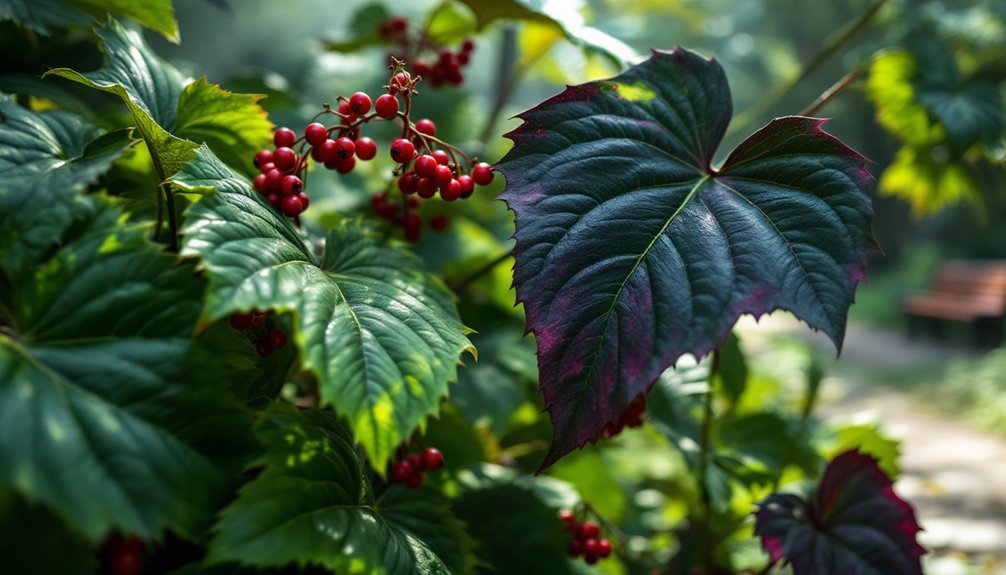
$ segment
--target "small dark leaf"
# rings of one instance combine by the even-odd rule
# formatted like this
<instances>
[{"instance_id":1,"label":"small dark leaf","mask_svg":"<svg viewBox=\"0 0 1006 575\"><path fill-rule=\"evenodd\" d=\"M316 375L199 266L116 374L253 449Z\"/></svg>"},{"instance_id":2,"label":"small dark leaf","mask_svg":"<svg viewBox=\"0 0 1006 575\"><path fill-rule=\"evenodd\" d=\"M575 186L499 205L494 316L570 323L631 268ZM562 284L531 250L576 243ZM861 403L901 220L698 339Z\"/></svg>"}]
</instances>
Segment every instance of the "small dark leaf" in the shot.
<instances>
[{"instance_id":1,"label":"small dark leaf","mask_svg":"<svg viewBox=\"0 0 1006 575\"><path fill-rule=\"evenodd\" d=\"M875 245L871 231L872 209L864 158L821 129L824 120L802 117L778 118L742 142L718 168L712 159L731 117L731 97L724 73L717 63L682 49L659 53L614 79L574 86L520 116L525 123L508 135L515 145L498 166L508 181L502 197L516 216L514 285L526 309L528 329L537 336L541 389L553 423L553 443L542 467L601 435L603 429L685 353L701 356L721 346L739 316L785 309L827 334L840 348L855 287L865 276L865 253Z\"/></svg>"},{"instance_id":2,"label":"small dark leaf","mask_svg":"<svg viewBox=\"0 0 1006 575\"><path fill-rule=\"evenodd\" d=\"M834 459L828 466L814 496L808 502L793 494L774 494L762 501L756 514L755 532L773 561L783 560L791 564L795 575L922 575L920 559L924 551L915 538L920 529L911 506L894 493L892 481L879 469L876 459L855 451L847 451Z\"/></svg>"}]
</instances>

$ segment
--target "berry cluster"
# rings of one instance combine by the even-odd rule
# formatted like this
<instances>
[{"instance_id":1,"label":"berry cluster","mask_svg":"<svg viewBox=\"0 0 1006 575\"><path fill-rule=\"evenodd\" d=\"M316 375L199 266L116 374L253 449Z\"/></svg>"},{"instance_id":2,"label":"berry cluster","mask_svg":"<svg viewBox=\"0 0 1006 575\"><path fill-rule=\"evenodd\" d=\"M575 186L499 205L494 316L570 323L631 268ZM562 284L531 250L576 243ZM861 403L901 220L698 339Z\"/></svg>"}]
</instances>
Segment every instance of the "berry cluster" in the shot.
<instances>
[{"instance_id":1,"label":"berry cluster","mask_svg":"<svg viewBox=\"0 0 1006 575\"><path fill-rule=\"evenodd\" d=\"M422 482L422 472L427 471L436 471L440 469L444 460L442 453L436 447L427 447L417 454L405 454L404 451L399 453L399 458L390 465L389 478L394 483L404 484L411 489L418 488Z\"/></svg>"},{"instance_id":2,"label":"berry cluster","mask_svg":"<svg viewBox=\"0 0 1006 575\"><path fill-rule=\"evenodd\" d=\"M274 135L275 151L262 150L255 156L255 163L263 173L255 178L255 186L269 201L287 216L296 217L307 207L306 178L301 180L310 159L344 175L352 172L358 159L365 161L375 158L379 149L374 140L360 135L360 126L374 120L396 121L402 125L401 135L389 144L389 156L396 165L392 172L402 197L397 200L384 193L373 197L372 208L377 215L403 228L406 239L416 241L420 238L422 219L416 211L422 199L431 199L439 194L440 199L450 202L471 197L476 185L487 186L493 182L493 174L489 164L472 160L459 149L437 138L435 123L428 119L421 119L413 123L410 118L411 103L421 76L404 71L404 63L396 60L385 92L374 101L365 92L358 92L347 98L340 96L336 110L328 106L308 125L300 138L289 128L279 128ZM446 217L436 216L428 223L437 232L446 226ZM340 121L328 127L317 120L326 115L333 115Z\"/></svg>"},{"instance_id":3,"label":"berry cluster","mask_svg":"<svg viewBox=\"0 0 1006 575\"><path fill-rule=\"evenodd\" d=\"M235 313L230 316L229 323L235 330L248 332L249 338L255 343L256 351L259 356L265 357L270 355L275 351L284 347L287 343L288 338L286 332L279 328L265 329L264 326L267 318L271 315L271 311L263 312L253 311L246 313Z\"/></svg>"},{"instance_id":4,"label":"berry cluster","mask_svg":"<svg viewBox=\"0 0 1006 575\"><path fill-rule=\"evenodd\" d=\"M144 554L146 550L146 544L136 536L125 536L114 534L107 539L101 551L102 562L105 566L104 572L114 575L141 575L144 571Z\"/></svg>"},{"instance_id":5,"label":"berry cluster","mask_svg":"<svg viewBox=\"0 0 1006 575\"><path fill-rule=\"evenodd\" d=\"M609 438L616 436L626 427L637 428L643 424L643 415L646 409L645 394L639 394L627 407L617 420L607 424L602 432L602 437Z\"/></svg>"},{"instance_id":6,"label":"berry cluster","mask_svg":"<svg viewBox=\"0 0 1006 575\"><path fill-rule=\"evenodd\" d=\"M397 52L389 55L389 62L396 60L413 61L413 73L428 78L433 87L437 88L446 85L459 86L464 80L464 68L470 63L471 55L475 47L474 40L464 39L454 51L449 47L438 44L431 39L423 29L413 34L407 20L401 17L393 17L381 22L378 27L378 35L387 42L397 46Z\"/></svg>"},{"instance_id":7,"label":"berry cluster","mask_svg":"<svg viewBox=\"0 0 1006 575\"><path fill-rule=\"evenodd\" d=\"M597 523L587 520L581 522L577 520L574 513L568 510L562 510L559 515L566 525L566 531L571 533L573 537L569 544L568 552L571 557L583 556L587 564L594 564L600 559L606 558L611 554L612 546L609 540L605 538L600 538L600 527Z\"/></svg>"}]
</instances>

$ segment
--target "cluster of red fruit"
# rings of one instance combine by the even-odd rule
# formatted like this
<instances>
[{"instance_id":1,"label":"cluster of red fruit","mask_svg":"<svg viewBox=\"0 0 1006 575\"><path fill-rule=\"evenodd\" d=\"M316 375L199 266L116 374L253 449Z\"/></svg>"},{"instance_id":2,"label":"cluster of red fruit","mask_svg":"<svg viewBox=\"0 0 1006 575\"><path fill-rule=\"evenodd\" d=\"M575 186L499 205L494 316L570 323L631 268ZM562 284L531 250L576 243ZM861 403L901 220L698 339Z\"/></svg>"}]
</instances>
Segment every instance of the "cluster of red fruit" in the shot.
<instances>
[{"instance_id":1,"label":"cluster of red fruit","mask_svg":"<svg viewBox=\"0 0 1006 575\"><path fill-rule=\"evenodd\" d=\"M235 313L230 316L229 323L236 330L250 332L249 336L255 344L258 355L263 357L271 355L275 351L284 347L287 343L288 338L286 332L279 328L263 329L266 319L271 315L271 311L263 312L253 311L246 313Z\"/></svg>"},{"instance_id":2,"label":"cluster of red fruit","mask_svg":"<svg viewBox=\"0 0 1006 575\"><path fill-rule=\"evenodd\" d=\"M448 47L436 43L423 30L414 35L410 34L409 22L403 17L393 17L381 22L378 27L378 33L383 40L398 45L398 52L388 56L390 63L396 59L414 62L412 69L415 74L428 78L433 87L440 87L447 84L457 86L464 81L463 69L469 64L475 45L472 39L464 39L454 52ZM435 54L435 59L430 58Z\"/></svg>"},{"instance_id":3,"label":"cluster of red fruit","mask_svg":"<svg viewBox=\"0 0 1006 575\"><path fill-rule=\"evenodd\" d=\"M104 566L103 572L107 572L111 575L141 575L144 571L144 555L146 548L144 542L135 536L124 536L113 533L106 541L101 551L101 559Z\"/></svg>"},{"instance_id":4,"label":"cluster of red fruit","mask_svg":"<svg viewBox=\"0 0 1006 575\"><path fill-rule=\"evenodd\" d=\"M417 197L411 196L406 198L404 204L399 205L385 193L379 193L371 196L371 208L374 214L393 224L398 225L403 229L404 238L411 242L416 242L421 238L423 220L421 215L417 211L421 203ZM431 230L438 233L446 229L448 222L447 214L438 214L429 218L428 223Z\"/></svg>"},{"instance_id":5,"label":"cluster of red fruit","mask_svg":"<svg viewBox=\"0 0 1006 575\"><path fill-rule=\"evenodd\" d=\"M486 186L494 180L489 164L472 160L459 149L437 138L435 125L430 119L410 120L411 99L421 78L404 71L402 62L396 61L386 92L373 101L365 92L357 92L348 98L340 97L338 107L334 110L327 105L319 117L328 114L339 118L338 125L328 126L316 121L309 124L300 138L290 128L279 128L274 135L275 150L260 150L255 157L255 164L263 173L255 178L255 187L275 206L287 216L297 217L309 204L305 189L306 180L301 179L310 159L342 174L350 173L355 167L357 159L367 161L377 156L377 144L370 138L360 136L360 126L375 119L399 121L402 127L401 135L390 143L389 156L397 165L393 171L403 196L400 202L392 201L387 195L375 196L373 208L378 215L402 227L407 239L414 242L420 237L421 218L415 211L420 201L405 196L413 194L425 200L439 195L442 200L450 202L469 197L474 193L475 185ZM430 221L431 228L438 231L447 223L436 218Z\"/></svg>"},{"instance_id":6,"label":"cluster of red fruit","mask_svg":"<svg viewBox=\"0 0 1006 575\"><path fill-rule=\"evenodd\" d=\"M645 395L641 394L634 399L616 421L607 424L602 432L602 437L609 438L616 436L626 427L635 428L642 426L643 422L643 415L646 408Z\"/></svg>"},{"instance_id":7,"label":"cluster of red fruit","mask_svg":"<svg viewBox=\"0 0 1006 575\"><path fill-rule=\"evenodd\" d=\"M599 559L606 558L611 554L612 546L609 540L605 538L600 538L600 528L598 524L590 520L578 522L574 513L568 510L562 510L559 515L566 525L566 531L571 533L573 537L569 544L568 552L571 557L582 556L587 564L595 564Z\"/></svg>"},{"instance_id":8,"label":"cluster of red fruit","mask_svg":"<svg viewBox=\"0 0 1006 575\"><path fill-rule=\"evenodd\" d=\"M410 454L400 453L399 458L390 465L389 479L394 483L404 484L411 489L418 488L421 484L423 471L437 471L442 467L444 459L442 454L436 447L427 447L417 454Z\"/></svg>"}]
</instances>

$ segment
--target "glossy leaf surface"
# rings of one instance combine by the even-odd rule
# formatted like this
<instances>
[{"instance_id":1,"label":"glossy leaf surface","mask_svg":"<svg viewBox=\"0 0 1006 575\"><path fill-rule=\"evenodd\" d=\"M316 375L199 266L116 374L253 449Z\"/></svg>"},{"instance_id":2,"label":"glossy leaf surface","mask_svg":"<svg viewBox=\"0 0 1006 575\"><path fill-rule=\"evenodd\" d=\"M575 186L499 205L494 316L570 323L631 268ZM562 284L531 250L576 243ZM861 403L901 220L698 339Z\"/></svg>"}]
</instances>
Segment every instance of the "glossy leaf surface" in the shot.
<instances>
[{"instance_id":1,"label":"glossy leaf surface","mask_svg":"<svg viewBox=\"0 0 1006 575\"><path fill-rule=\"evenodd\" d=\"M519 116L525 123L508 135L515 145L497 166L508 182L502 197L516 214L515 286L527 312L528 329L537 335L541 386L554 428L553 445L542 466L547 467L565 453L599 437L603 428L684 354L703 355L722 345L737 318L746 312L757 316L778 309L788 310L841 345L855 287L865 276L865 253L874 246L870 228L872 213L864 158L821 129L823 120L801 117L778 118L746 139L717 168L713 157L731 116L731 97L723 69L715 62L682 49L659 53L614 79L574 86Z\"/></svg>"}]
</instances>

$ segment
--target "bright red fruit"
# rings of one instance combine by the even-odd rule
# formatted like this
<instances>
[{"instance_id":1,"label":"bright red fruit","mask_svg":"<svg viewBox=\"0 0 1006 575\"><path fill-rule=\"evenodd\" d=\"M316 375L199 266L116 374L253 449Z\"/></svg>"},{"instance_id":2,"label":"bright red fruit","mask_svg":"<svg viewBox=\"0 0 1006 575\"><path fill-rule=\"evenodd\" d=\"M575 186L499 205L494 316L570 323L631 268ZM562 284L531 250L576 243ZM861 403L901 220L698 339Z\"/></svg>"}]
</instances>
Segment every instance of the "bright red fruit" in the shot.
<instances>
[{"instance_id":1,"label":"bright red fruit","mask_svg":"<svg viewBox=\"0 0 1006 575\"><path fill-rule=\"evenodd\" d=\"M352 113L358 115L362 115L366 114L370 111L372 104L371 98L365 92L356 92L349 98L349 108Z\"/></svg>"},{"instance_id":2,"label":"bright red fruit","mask_svg":"<svg viewBox=\"0 0 1006 575\"><path fill-rule=\"evenodd\" d=\"M608 539L599 539L597 542L597 551L598 557L603 558L607 558L611 553L612 549L612 545Z\"/></svg>"},{"instance_id":3,"label":"bright red fruit","mask_svg":"<svg viewBox=\"0 0 1006 575\"><path fill-rule=\"evenodd\" d=\"M436 134L436 125L430 120L426 118L418 120L415 124L415 130L421 133L426 135L433 136Z\"/></svg>"},{"instance_id":4,"label":"bright red fruit","mask_svg":"<svg viewBox=\"0 0 1006 575\"><path fill-rule=\"evenodd\" d=\"M435 176L438 163L432 155L420 155L415 161L414 167L416 174L420 177L431 178Z\"/></svg>"},{"instance_id":5,"label":"bright red fruit","mask_svg":"<svg viewBox=\"0 0 1006 575\"><path fill-rule=\"evenodd\" d=\"M353 156L356 150L356 146L353 140L347 137L343 136L335 140L335 151L337 158L344 160Z\"/></svg>"},{"instance_id":6,"label":"bright red fruit","mask_svg":"<svg viewBox=\"0 0 1006 575\"><path fill-rule=\"evenodd\" d=\"M304 133L304 137L309 144L313 146L317 146L328 139L328 133L326 127L322 124L317 122L313 122L306 127Z\"/></svg>"},{"instance_id":7,"label":"bright red fruit","mask_svg":"<svg viewBox=\"0 0 1006 575\"><path fill-rule=\"evenodd\" d=\"M451 179L446 185L440 187L440 193L441 197L444 201L451 202L457 200L460 196L461 187L459 182L455 179Z\"/></svg>"},{"instance_id":8,"label":"bright red fruit","mask_svg":"<svg viewBox=\"0 0 1006 575\"><path fill-rule=\"evenodd\" d=\"M415 153L415 147L408 139L400 138L393 141L390 148L390 155L393 160L398 163L405 164L412 160Z\"/></svg>"},{"instance_id":9,"label":"bright red fruit","mask_svg":"<svg viewBox=\"0 0 1006 575\"><path fill-rule=\"evenodd\" d=\"M449 156L447 152L443 150L434 150L431 155L435 160L437 164L442 165L447 165L449 162Z\"/></svg>"},{"instance_id":10,"label":"bright red fruit","mask_svg":"<svg viewBox=\"0 0 1006 575\"><path fill-rule=\"evenodd\" d=\"M414 171L410 171L402 174L398 180L398 189L404 193L409 194L416 192L417 177Z\"/></svg>"},{"instance_id":11,"label":"bright red fruit","mask_svg":"<svg viewBox=\"0 0 1006 575\"><path fill-rule=\"evenodd\" d=\"M270 150L263 149L256 153L253 162L256 168L262 169L260 168L271 161L272 163L273 154Z\"/></svg>"},{"instance_id":12,"label":"bright red fruit","mask_svg":"<svg viewBox=\"0 0 1006 575\"><path fill-rule=\"evenodd\" d=\"M290 147L281 147L276 149L273 155L273 162L279 170L288 171L295 167L297 160L297 155Z\"/></svg>"},{"instance_id":13,"label":"bright red fruit","mask_svg":"<svg viewBox=\"0 0 1006 575\"><path fill-rule=\"evenodd\" d=\"M421 456L423 467L428 470L434 471L439 470L443 463L444 458L441 452L437 448L429 447L422 451Z\"/></svg>"},{"instance_id":14,"label":"bright red fruit","mask_svg":"<svg viewBox=\"0 0 1006 575\"><path fill-rule=\"evenodd\" d=\"M303 207L298 195L285 195L280 202L280 209L283 214L289 217L294 217L302 213Z\"/></svg>"},{"instance_id":15,"label":"bright red fruit","mask_svg":"<svg viewBox=\"0 0 1006 575\"><path fill-rule=\"evenodd\" d=\"M459 197L463 199L471 196L474 191L474 181L470 176L466 175L456 177L461 189Z\"/></svg>"},{"instance_id":16,"label":"bright red fruit","mask_svg":"<svg viewBox=\"0 0 1006 575\"><path fill-rule=\"evenodd\" d=\"M281 180L280 191L285 195L295 195L301 192L303 185L301 180L299 177L292 175L287 175Z\"/></svg>"},{"instance_id":17,"label":"bright red fruit","mask_svg":"<svg viewBox=\"0 0 1006 575\"><path fill-rule=\"evenodd\" d=\"M415 471L409 462L404 460L393 462L390 472L390 477L393 482L398 483L404 483L412 476Z\"/></svg>"},{"instance_id":18,"label":"bright red fruit","mask_svg":"<svg viewBox=\"0 0 1006 575\"><path fill-rule=\"evenodd\" d=\"M295 133L290 129L285 127L281 127L274 132L273 142L277 148L284 147L290 147L295 144L297 137Z\"/></svg>"},{"instance_id":19,"label":"bright red fruit","mask_svg":"<svg viewBox=\"0 0 1006 575\"><path fill-rule=\"evenodd\" d=\"M396 97L390 94L383 94L376 99L375 106L375 110L378 116L384 119L390 119L395 117L399 111L400 105Z\"/></svg>"},{"instance_id":20,"label":"bright red fruit","mask_svg":"<svg viewBox=\"0 0 1006 575\"><path fill-rule=\"evenodd\" d=\"M429 178L419 178L416 182L415 189L419 196L425 199L433 198L436 193L437 187L435 180Z\"/></svg>"},{"instance_id":21,"label":"bright red fruit","mask_svg":"<svg viewBox=\"0 0 1006 575\"><path fill-rule=\"evenodd\" d=\"M361 160L367 161L372 159L376 156L377 150L377 146L373 139L366 137L361 137L356 140L355 145L356 156Z\"/></svg>"},{"instance_id":22,"label":"bright red fruit","mask_svg":"<svg viewBox=\"0 0 1006 575\"><path fill-rule=\"evenodd\" d=\"M493 175L490 165L481 161L472 168L471 176L475 183L481 186L488 186L493 180Z\"/></svg>"},{"instance_id":23,"label":"bright red fruit","mask_svg":"<svg viewBox=\"0 0 1006 575\"><path fill-rule=\"evenodd\" d=\"M578 532L578 536L583 540L595 538L599 535L600 531L599 525L597 523L590 521L581 522Z\"/></svg>"}]
</instances>

